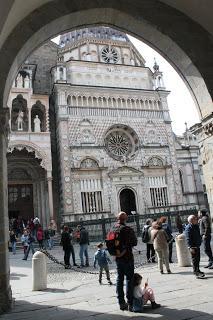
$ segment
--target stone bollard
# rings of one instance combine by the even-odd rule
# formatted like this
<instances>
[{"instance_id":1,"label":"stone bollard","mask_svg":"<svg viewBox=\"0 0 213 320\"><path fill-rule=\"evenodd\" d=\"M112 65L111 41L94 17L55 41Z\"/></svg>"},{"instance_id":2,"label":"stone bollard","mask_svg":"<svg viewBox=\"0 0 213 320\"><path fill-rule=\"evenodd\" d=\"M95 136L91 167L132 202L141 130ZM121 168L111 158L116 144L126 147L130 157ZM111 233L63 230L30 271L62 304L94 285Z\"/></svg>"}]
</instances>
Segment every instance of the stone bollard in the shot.
<instances>
[{"instance_id":1,"label":"stone bollard","mask_svg":"<svg viewBox=\"0 0 213 320\"><path fill-rule=\"evenodd\" d=\"M45 254L39 251L38 251L33 255L32 262L32 291L36 291L43 290L47 288L47 265L46 258Z\"/></svg>"},{"instance_id":2,"label":"stone bollard","mask_svg":"<svg viewBox=\"0 0 213 320\"><path fill-rule=\"evenodd\" d=\"M176 242L176 250L177 254L178 264L180 267L184 267L191 266L191 260L189 250L187 246L186 239L185 235L183 234L179 234L181 235L177 235L175 240Z\"/></svg>"}]
</instances>

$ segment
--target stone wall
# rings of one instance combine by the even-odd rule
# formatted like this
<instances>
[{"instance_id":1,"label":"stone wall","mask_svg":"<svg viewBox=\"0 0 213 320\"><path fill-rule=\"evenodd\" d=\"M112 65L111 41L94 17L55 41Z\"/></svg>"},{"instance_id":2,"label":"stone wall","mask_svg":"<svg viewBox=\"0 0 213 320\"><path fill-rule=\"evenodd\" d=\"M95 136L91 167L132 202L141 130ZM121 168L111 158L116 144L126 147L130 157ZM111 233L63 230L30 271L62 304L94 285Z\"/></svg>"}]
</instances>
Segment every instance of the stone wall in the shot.
<instances>
[{"instance_id":1,"label":"stone wall","mask_svg":"<svg viewBox=\"0 0 213 320\"><path fill-rule=\"evenodd\" d=\"M27 59L27 62L31 64L36 64L36 74L35 79L33 84L34 94L51 94L51 68L56 65L57 59L58 46L54 43L51 41L49 41L33 52L31 56Z\"/></svg>"}]
</instances>

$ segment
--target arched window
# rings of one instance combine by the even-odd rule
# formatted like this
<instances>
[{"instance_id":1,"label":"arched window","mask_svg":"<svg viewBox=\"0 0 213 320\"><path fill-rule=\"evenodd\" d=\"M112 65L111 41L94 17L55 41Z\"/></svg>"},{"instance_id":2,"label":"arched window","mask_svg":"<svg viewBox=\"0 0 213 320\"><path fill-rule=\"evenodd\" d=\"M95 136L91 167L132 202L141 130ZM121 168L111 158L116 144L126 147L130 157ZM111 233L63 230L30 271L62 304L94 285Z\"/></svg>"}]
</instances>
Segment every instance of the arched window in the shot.
<instances>
[{"instance_id":1,"label":"arched window","mask_svg":"<svg viewBox=\"0 0 213 320\"><path fill-rule=\"evenodd\" d=\"M181 186L182 192L183 194L185 191L184 184L184 180L182 171L180 170L179 169L179 174Z\"/></svg>"},{"instance_id":2,"label":"arched window","mask_svg":"<svg viewBox=\"0 0 213 320\"><path fill-rule=\"evenodd\" d=\"M28 131L28 115L27 104L27 100L23 98L23 97L20 93L12 102L11 122L11 130L14 131Z\"/></svg>"},{"instance_id":3,"label":"arched window","mask_svg":"<svg viewBox=\"0 0 213 320\"><path fill-rule=\"evenodd\" d=\"M59 79L62 80L63 80L63 67L60 67L59 70Z\"/></svg>"},{"instance_id":4,"label":"arched window","mask_svg":"<svg viewBox=\"0 0 213 320\"><path fill-rule=\"evenodd\" d=\"M72 96L68 95L67 100L67 105L70 106L71 106L71 97Z\"/></svg>"},{"instance_id":5,"label":"arched window","mask_svg":"<svg viewBox=\"0 0 213 320\"><path fill-rule=\"evenodd\" d=\"M46 130L46 118L45 107L41 102L40 100L37 100L35 104L32 106L31 113L31 121L32 131L35 132L37 130L35 126L35 120L37 117L40 121L40 130L41 132L45 132Z\"/></svg>"},{"instance_id":6,"label":"arched window","mask_svg":"<svg viewBox=\"0 0 213 320\"><path fill-rule=\"evenodd\" d=\"M97 161L91 158L87 158L83 160L80 165L80 168L86 169L91 168L98 168L99 166Z\"/></svg>"},{"instance_id":7,"label":"arched window","mask_svg":"<svg viewBox=\"0 0 213 320\"><path fill-rule=\"evenodd\" d=\"M161 158L154 156L152 157L148 160L148 166L151 167L163 167L163 160Z\"/></svg>"}]
</instances>

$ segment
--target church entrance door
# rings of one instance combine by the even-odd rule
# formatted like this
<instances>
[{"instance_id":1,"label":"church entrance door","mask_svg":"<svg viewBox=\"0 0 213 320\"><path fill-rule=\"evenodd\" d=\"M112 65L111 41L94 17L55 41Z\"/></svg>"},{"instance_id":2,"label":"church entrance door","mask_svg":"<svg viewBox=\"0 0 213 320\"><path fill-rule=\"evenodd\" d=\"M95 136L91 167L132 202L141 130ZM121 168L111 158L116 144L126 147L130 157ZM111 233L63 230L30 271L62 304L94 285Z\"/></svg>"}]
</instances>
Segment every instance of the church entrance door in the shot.
<instances>
[{"instance_id":1,"label":"church entrance door","mask_svg":"<svg viewBox=\"0 0 213 320\"><path fill-rule=\"evenodd\" d=\"M12 185L8 185L8 200L9 218L18 218L18 216L22 217L25 220L29 220L27 219L33 218L34 214L33 201L33 185L31 184L16 184Z\"/></svg>"},{"instance_id":2,"label":"church entrance door","mask_svg":"<svg viewBox=\"0 0 213 320\"><path fill-rule=\"evenodd\" d=\"M128 188L124 188L120 193L120 205L121 211L123 211L130 215L133 213L131 212L136 212L136 203L135 196L134 192L130 189Z\"/></svg>"}]
</instances>

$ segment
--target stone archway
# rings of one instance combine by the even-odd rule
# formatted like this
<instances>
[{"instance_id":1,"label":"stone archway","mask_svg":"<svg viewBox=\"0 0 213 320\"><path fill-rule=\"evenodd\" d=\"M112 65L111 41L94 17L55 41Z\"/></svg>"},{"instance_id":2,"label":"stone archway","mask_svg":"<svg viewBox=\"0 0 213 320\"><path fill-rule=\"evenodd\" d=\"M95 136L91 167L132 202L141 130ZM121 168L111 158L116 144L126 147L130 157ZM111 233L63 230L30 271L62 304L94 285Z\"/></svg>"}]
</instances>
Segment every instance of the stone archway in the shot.
<instances>
[{"instance_id":1,"label":"stone archway","mask_svg":"<svg viewBox=\"0 0 213 320\"><path fill-rule=\"evenodd\" d=\"M120 207L121 211L123 211L127 213L128 215L132 215L133 211L135 213L137 212L136 203L135 193L129 188L126 188L122 189L119 196L120 200Z\"/></svg>"},{"instance_id":2,"label":"stone archway","mask_svg":"<svg viewBox=\"0 0 213 320\"><path fill-rule=\"evenodd\" d=\"M54 0L41 6L31 13L16 26L0 51L0 57L2 61L8 51L7 63L1 66L0 71L1 72L0 87L4 88L4 92L0 91L0 106L2 101L4 93L4 105L6 105L8 93L13 79L17 73L18 69L30 53L48 39L59 33L69 30L98 24L111 26L127 32L144 41L158 51L170 62L180 75L185 82L191 92L197 106L200 116L204 117L212 106L213 86L213 81L210 76L208 70L213 64L211 54L213 47L213 42L209 34L196 23L182 13L171 7L155 0L144 1L130 0L117 2L112 0L107 1L101 0L96 0L87 2L80 0L76 3L68 2L65 0L58 1ZM185 32L183 38L180 26L185 25ZM170 23L171 15L173 19L173 24ZM26 31L20 33L20 28ZM34 28L29 27L32 23ZM193 40L196 35L196 41ZM10 51L11 46L13 50Z\"/></svg>"},{"instance_id":3,"label":"stone archway","mask_svg":"<svg viewBox=\"0 0 213 320\"><path fill-rule=\"evenodd\" d=\"M211 35L193 20L175 9L156 0L146 0L142 1L134 0L117 1L109 0L77 1L55 0L49 1L30 13L13 28L0 50L0 61L4 61L0 67L0 108L5 107L12 82L16 75L19 68L29 54L40 45L57 34L68 30L96 24L112 26L127 32L144 41L161 53L174 67L187 85L194 99L201 118L203 118L212 112L213 79L210 71L213 67L212 53L213 49L213 40ZM3 262L0 267L0 311L8 308L11 302L11 293L9 283L9 271L7 247L8 219L6 214L0 214L0 221L0 260ZM0 157L1 161L0 172L0 212L7 212L7 191L4 186L7 182L7 169L6 157L8 126L8 116L6 111L2 110L0 117Z\"/></svg>"}]
</instances>

